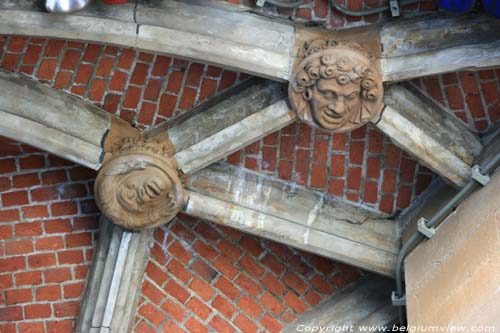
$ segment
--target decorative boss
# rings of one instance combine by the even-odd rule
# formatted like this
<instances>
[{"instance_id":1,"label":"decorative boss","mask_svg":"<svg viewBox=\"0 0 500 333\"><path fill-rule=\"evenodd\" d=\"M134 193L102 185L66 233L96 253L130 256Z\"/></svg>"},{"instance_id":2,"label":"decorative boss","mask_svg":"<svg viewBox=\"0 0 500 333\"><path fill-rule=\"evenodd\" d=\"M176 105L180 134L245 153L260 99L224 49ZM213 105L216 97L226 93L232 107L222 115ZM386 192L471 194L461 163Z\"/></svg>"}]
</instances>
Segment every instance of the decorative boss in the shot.
<instances>
[{"instance_id":1,"label":"decorative boss","mask_svg":"<svg viewBox=\"0 0 500 333\"><path fill-rule=\"evenodd\" d=\"M170 221L179 211L184 203L184 192L175 162L171 157L172 153L167 145L155 139L141 138L125 138L117 144L110 160L106 162L97 177L95 185L96 202L103 213L115 223L129 229L139 229L156 227Z\"/></svg>"},{"instance_id":2,"label":"decorative boss","mask_svg":"<svg viewBox=\"0 0 500 333\"><path fill-rule=\"evenodd\" d=\"M300 119L314 127L331 132L343 132L353 130L378 117L383 108L383 87L380 73L372 56L365 52L360 45L353 43L340 42L333 40L316 40L305 44L304 49L305 58L297 67L290 81L289 90L289 97L292 107L297 113Z\"/></svg>"}]
</instances>

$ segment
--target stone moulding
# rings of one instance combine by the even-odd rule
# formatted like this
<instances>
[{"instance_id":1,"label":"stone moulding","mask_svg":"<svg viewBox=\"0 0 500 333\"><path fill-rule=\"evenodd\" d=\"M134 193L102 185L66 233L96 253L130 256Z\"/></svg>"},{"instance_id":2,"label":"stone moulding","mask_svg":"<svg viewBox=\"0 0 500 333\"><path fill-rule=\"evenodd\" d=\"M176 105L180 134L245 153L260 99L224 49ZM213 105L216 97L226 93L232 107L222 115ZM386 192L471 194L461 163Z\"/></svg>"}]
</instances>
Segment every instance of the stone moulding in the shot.
<instances>
[{"instance_id":1,"label":"stone moulding","mask_svg":"<svg viewBox=\"0 0 500 333\"><path fill-rule=\"evenodd\" d=\"M330 132L346 132L360 127L379 116L383 108L383 87L382 78L375 57L367 52L357 43L320 39L305 43L303 50L305 58L296 68L291 78L289 86L289 97L290 103L300 119L313 127Z\"/></svg>"},{"instance_id":2,"label":"stone moulding","mask_svg":"<svg viewBox=\"0 0 500 333\"><path fill-rule=\"evenodd\" d=\"M175 217L184 204L184 192L181 179L174 159L171 158L173 151L168 142L155 138L133 137L125 137L118 141L110 152L110 156L101 169L96 179L95 186L95 196L97 205L105 215L115 223L125 228L134 230L157 227L168 222Z\"/></svg>"}]
</instances>

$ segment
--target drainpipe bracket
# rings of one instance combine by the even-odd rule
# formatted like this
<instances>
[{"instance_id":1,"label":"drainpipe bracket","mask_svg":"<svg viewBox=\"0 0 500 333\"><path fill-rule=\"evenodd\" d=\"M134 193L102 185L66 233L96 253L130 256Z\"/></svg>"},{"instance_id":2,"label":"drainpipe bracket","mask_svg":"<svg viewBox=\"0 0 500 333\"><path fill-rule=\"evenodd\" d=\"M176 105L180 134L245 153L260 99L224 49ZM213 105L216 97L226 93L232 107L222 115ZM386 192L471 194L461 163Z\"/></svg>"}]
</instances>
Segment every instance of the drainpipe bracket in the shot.
<instances>
[{"instance_id":1,"label":"drainpipe bracket","mask_svg":"<svg viewBox=\"0 0 500 333\"><path fill-rule=\"evenodd\" d=\"M437 230L433 227L428 227L427 224L427 220L423 217L418 220L418 231L426 237L430 239L431 238L435 235L436 231Z\"/></svg>"},{"instance_id":2,"label":"drainpipe bracket","mask_svg":"<svg viewBox=\"0 0 500 333\"><path fill-rule=\"evenodd\" d=\"M479 183L484 186L486 186L490 181L490 177L487 175L482 174L479 165L478 166L477 164L472 167L472 178Z\"/></svg>"},{"instance_id":3,"label":"drainpipe bracket","mask_svg":"<svg viewBox=\"0 0 500 333\"><path fill-rule=\"evenodd\" d=\"M390 0L390 8L392 17L399 17L400 15L400 10L398 0Z\"/></svg>"},{"instance_id":4,"label":"drainpipe bracket","mask_svg":"<svg viewBox=\"0 0 500 333\"><path fill-rule=\"evenodd\" d=\"M395 306L406 306L406 295L404 295L400 297L397 296L397 292L395 291L393 291L391 297L392 305Z\"/></svg>"}]
</instances>

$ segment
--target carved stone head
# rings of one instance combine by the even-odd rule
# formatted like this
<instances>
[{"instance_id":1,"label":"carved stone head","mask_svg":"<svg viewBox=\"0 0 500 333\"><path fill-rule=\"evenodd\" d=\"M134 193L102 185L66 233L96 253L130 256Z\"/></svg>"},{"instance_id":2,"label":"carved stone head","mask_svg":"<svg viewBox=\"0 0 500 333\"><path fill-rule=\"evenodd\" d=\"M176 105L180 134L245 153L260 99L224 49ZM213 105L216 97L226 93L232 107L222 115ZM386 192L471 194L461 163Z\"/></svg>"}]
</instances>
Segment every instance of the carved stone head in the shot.
<instances>
[{"instance_id":1,"label":"carved stone head","mask_svg":"<svg viewBox=\"0 0 500 333\"><path fill-rule=\"evenodd\" d=\"M155 227L169 222L179 211L184 203L184 193L174 160L169 157L168 147L155 140L139 138L126 138L114 152L110 160L106 162L100 171L96 180L95 187L96 202L103 213L115 223L129 229L139 229Z\"/></svg>"},{"instance_id":2,"label":"carved stone head","mask_svg":"<svg viewBox=\"0 0 500 333\"><path fill-rule=\"evenodd\" d=\"M361 126L379 115L383 107L383 88L381 76L375 64L368 54L365 54L360 46L354 43L342 43L331 40L318 40L305 45L305 58L298 66L290 81L289 90L289 97L292 107L297 113L300 119L314 127L331 132L343 132L352 130Z\"/></svg>"}]
</instances>

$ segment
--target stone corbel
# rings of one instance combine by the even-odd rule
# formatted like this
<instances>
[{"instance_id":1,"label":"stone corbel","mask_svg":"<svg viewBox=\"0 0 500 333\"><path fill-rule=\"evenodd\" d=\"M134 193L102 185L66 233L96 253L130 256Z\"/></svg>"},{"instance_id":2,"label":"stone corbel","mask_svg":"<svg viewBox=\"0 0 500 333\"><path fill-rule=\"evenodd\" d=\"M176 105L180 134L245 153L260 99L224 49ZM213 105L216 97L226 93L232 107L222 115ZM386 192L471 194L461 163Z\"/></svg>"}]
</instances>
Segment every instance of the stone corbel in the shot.
<instances>
[{"instance_id":1,"label":"stone corbel","mask_svg":"<svg viewBox=\"0 0 500 333\"><path fill-rule=\"evenodd\" d=\"M289 99L292 107L300 119L313 127L330 132L346 132L362 126L368 122L378 118L384 106L383 101L383 85L379 62L373 53L368 52L356 42L347 42L330 39L316 39L305 43L301 52L304 58L296 68L290 80L289 89Z\"/></svg>"},{"instance_id":2,"label":"stone corbel","mask_svg":"<svg viewBox=\"0 0 500 333\"><path fill-rule=\"evenodd\" d=\"M102 213L116 224L128 229L136 230L160 226L172 220L181 209L185 201L185 193L183 187L182 176L173 157L175 150L168 137L147 137L135 130L116 123L111 129L105 143L106 151L103 165L98 174L95 184L95 200Z\"/></svg>"}]
</instances>

